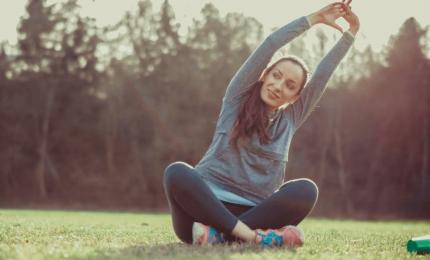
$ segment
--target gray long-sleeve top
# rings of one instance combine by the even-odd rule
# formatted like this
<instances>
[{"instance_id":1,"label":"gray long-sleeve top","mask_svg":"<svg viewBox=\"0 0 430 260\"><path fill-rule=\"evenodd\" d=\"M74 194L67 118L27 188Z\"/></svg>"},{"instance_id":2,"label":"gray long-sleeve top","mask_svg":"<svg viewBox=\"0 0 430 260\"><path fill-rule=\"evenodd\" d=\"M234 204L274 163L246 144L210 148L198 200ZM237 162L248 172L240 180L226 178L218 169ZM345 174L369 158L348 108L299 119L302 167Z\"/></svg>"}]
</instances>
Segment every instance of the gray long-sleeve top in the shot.
<instances>
[{"instance_id":1,"label":"gray long-sleeve top","mask_svg":"<svg viewBox=\"0 0 430 260\"><path fill-rule=\"evenodd\" d=\"M206 182L212 186L215 185L221 189L239 196L257 204L272 194L283 182L290 144L295 132L309 115L321 97L332 74L353 43L354 37L349 33L344 33L342 37L321 61L298 99L295 103L277 111L268 129L271 140L268 144L260 144L258 136L254 135L248 143L241 143L238 151L234 150L229 143L229 134L235 122L241 104L240 95L246 91L253 82L257 81L263 71L276 51L281 47L311 27L304 16L291 22L270 34L248 58L235 74L228 86L222 101L222 105L212 142L204 156L194 167Z\"/></svg>"}]
</instances>

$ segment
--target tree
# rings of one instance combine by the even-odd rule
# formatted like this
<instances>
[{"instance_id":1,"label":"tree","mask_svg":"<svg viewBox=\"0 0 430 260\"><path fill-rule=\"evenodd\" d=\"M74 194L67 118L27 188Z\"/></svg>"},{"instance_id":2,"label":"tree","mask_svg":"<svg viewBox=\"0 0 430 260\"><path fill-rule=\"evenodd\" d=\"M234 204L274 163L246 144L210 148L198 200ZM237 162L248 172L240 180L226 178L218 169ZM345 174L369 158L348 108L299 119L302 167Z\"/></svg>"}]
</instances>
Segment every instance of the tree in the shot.
<instances>
[{"instance_id":1,"label":"tree","mask_svg":"<svg viewBox=\"0 0 430 260\"><path fill-rule=\"evenodd\" d=\"M89 88L97 83L97 72L95 68L97 61L95 54L98 41L95 30L91 28L90 22L77 16L76 10L78 6L76 0L70 0L61 4L48 6L44 0L29 0L27 7L27 16L23 18L19 26L19 39L18 43L20 52L14 67L15 77L23 80L33 93L32 100L32 120L28 122L19 122L27 126L35 141L28 144L37 155L38 160L35 167L35 176L40 196L45 199L48 191L47 182L50 177L55 181L59 180L52 156L52 147L65 141L64 136L69 136L71 128L82 126L81 118L89 116L86 109L81 109L87 105L94 104L94 96ZM77 121L77 125L72 124ZM59 136L59 140L54 139Z\"/></svg>"}]
</instances>

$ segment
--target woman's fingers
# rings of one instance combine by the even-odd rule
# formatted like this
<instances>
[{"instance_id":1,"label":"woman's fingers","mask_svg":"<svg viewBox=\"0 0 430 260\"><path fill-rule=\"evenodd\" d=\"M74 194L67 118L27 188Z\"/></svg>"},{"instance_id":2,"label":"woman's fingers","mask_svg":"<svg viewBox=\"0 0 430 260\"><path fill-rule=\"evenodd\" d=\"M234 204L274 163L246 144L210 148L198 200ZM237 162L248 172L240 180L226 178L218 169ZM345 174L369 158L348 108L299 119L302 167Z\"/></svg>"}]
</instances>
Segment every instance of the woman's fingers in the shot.
<instances>
[{"instance_id":1,"label":"woman's fingers","mask_svg":"<svg viewBox=\"0 0 430 260\"><path fill-rule=\"evenodd\" d=\"M337 5L333 5L334 10L345 11L347 11L348 7L349 6L347 6L343 3L338 2L338 3L335 4Z\"/></svg>"},{"instance_id":2,"label":"woman's fingers","mask_svg":"<svg viewBox=\"0 0 430 260\"><path fill-rule=\"evenodd\" d=\"M342 3L346 5L347 6L349 6L352 1L353 0L342 0Z\"/></svg>"},{"instance_id":3,"label":"woman's fingers","mask_svg":"<svg viewBox=\"0 0 430 260\"><path fill-rule=\"evenodd\" d=\"M343 8L336 8L335 10L338 12L346 12L347 10L346 9L342 7Z\"/></svg>"},{"instance_id":4,"label":"woman's fingers","mask_svg":"<svg viewBox=\"0 0 430 260\"><path fill-rule=\"evenodd\" d=\"M352 0L342 0L345 2L346 12L343 16L344 19L349 23L350 27L350 31L356 34L360 26L360 23L358 18L356 14L351 10L351 6L348 4L350 4Z\"/></svg>"},{"instance_id":5,"label":"woman's fingers","mask_svg":"<svg viewBox=\"0 0 430 260\"><path fill-rule=\"evenodd\" d=\"M352 13L352 7L350 6L348 6L345 11L346 11L346 15L351 15Z\"/></svg>"},{"instance_id":6,"label":"woman's fingers","mask_svg":"<svg viewBox=\"0 0 430 260\"><path fill-rule=\"evenodd\" d=\"M344 17L350 16L347 14L351 12L349 4L353 1L351 0L342 0L340 1L334 2L324 7L318 11L313 14L312 18L314 18L313 20L318 21L315 23L323 23L332 27L341 32L343 32L343 28L335 22L340 17ZM351 17L350 19L347 20L351 20Z\"/></svg>"},{"instance_id":7,"label":"woman's fingers","mask_svg":"<svg viewBox=\"0 0 430 260\"><path fill-rule=\"evenodd\" d=\"M330 7L326 10L330 12L331 11L345 10L345 5L343 3L337 2L335 3L330 6L328 6Z\"/></svg>"},{"instance_id":8,"label":"woman's fingers","mask_svg":"<svg viewBox=\"0 0 430 260\"><path fill-rule=\"evenodd\" d=\"M342 3L343 8L347 9L351 9L352 8L350 4L351 4L352 0L342 0L342 1L341 3L339 2L341 5Z\"/></svg>"},{"instance_id":9,"label":"woman's fingers","mask_svg":"<svg viewBox=\"0 0 430 260\"><path fill-rule=\"evenodd\" d=\"M344 16L346 13L347 12L345 7L342 5L338 6L337 6L333 9L332 10L333 13L336 17L337 18L341 16Z\"/></svg>"},{"instance_id":10,"label":"woman's fingers","mask_svg":"<svg viewBox=\"0 0 430 260\"><path fill-rule=\"evenodd\" d=\"M331 8L344 8L345 6L345 4L340 2L335 2L337 3L333 3L331 6Z\"/></svg>"}]
</instances>

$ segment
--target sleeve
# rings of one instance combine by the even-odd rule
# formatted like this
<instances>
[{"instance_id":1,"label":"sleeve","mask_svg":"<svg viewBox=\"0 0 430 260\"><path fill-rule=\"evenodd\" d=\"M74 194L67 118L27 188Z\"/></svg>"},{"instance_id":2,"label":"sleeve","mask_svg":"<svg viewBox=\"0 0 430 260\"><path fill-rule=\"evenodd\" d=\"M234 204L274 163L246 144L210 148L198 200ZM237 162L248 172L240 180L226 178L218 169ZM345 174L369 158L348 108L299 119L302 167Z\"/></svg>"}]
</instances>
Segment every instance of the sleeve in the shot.
<instances>
[{"instance_id":1,"label":"sleeve","mask_svg":"<svg viewBox=\"0 0 430 260\"><path fill-rule=\"evenodd\" d=\"M285 111L287 113L291 113L291 117L293 121L295 129L299 128L304 121L305 121L312 111L312 110L316 105L325 91L327 83L334 71L354 42L354 36L347 30L333 48L330 50L320 62L316 68L311 78L302 92L299 99L293 104L288 106Z\"/></svg>"},{"instance_id":2,"label":"sleeve","mask_svg":"<svg viewBox=\"0 0 430 260\"><path fill-rule=\"evenodd\" d=\"M291 22L270 34L256 49L247 59L242 65L233 77L228 85L226 92L223 99L223 102L228 102L233 104L239 101L239 97L245 92L247 91L249 86L256 81L257 81L263 71L276 51L284 45L292 40L305 31L310 28L310 24L307 18L303 16Z\"/></svg>"}]
</instances>

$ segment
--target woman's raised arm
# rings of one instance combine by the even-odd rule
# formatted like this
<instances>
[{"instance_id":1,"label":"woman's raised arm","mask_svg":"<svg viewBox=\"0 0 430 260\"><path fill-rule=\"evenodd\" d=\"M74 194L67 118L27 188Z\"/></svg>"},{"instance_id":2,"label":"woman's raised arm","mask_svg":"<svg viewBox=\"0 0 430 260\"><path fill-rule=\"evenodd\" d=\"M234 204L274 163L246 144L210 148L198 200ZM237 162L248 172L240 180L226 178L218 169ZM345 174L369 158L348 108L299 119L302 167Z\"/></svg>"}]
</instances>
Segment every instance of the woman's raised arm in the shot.
<instances>
[{"instance_id":1,"label":"woman's raised arm","mask_svg":"<svg viewBox=\"0 0 430 260\"><path fill-rule=\"evenodd\" d=\"M262 72L265 68L276 51L284 45L308 29L311 25L306 17L304 16L293 21L273 32L258 46L242 65L232 78L228 86L222 102L237 103L241 94L247 91L248 87L253 83L258 80Z\"/></svg>"},{"instance_id":2,"label":"woman's raised arm","mask_svg":"<svg viewBox=\"0 0 430 260\"><path fill-rule=\"evenodd\" d=\"M350 27L348 31L344 33L340 40L337 43L320 62L314 72L311 78L302 92L299 99L293 104L286 108L286 113L292 113L293 122L296 130L304 122L318 102L326 88L327 83L334 71L349 49L353 42L360 25L358 18L352 11L349 5L352 0L346 0L344 4L345 8L342 17L348 22ZM331 26L337 29L334 21L338 18L328 16L325 21L317 20L313 20L327 24L331 22L333 23Z\"/></svg>"}]
</instances>

